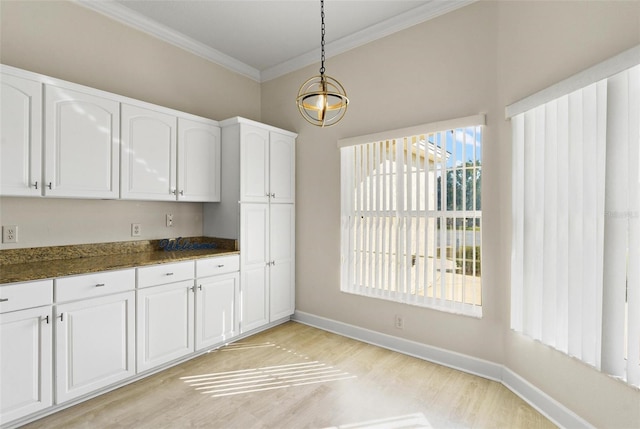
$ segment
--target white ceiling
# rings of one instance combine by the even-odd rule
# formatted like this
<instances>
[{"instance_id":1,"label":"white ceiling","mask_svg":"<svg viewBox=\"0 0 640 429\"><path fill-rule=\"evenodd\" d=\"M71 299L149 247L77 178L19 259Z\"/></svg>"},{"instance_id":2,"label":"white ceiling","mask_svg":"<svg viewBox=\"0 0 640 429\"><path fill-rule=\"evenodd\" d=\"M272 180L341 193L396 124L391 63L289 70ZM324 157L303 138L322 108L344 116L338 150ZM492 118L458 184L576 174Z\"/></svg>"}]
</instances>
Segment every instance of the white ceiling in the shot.
<instances>
[{"instance_id":1,"label":"white ceiling","mask_svg":"<svg viewBox=\"0 0 640 429\"><path fill-rule=\"evenodd\" d=\"M76 0L79 4L146 32L260 82L272 79L311 64L318 63L320 59L320 0L126 0ZM327 58L469 4L475 0L325 0L326 50Z\"/></svg>"}]
</instances>

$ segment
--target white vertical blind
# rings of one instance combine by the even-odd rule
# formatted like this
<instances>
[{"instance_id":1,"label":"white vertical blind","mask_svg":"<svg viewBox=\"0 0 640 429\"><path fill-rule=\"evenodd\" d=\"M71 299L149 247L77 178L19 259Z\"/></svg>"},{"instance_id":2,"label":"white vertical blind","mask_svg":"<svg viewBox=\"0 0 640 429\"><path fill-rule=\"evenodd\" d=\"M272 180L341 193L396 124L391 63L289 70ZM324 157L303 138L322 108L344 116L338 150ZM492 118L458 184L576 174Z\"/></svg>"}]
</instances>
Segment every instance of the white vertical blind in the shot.
<instances>
[{"instance_id":1,"label":"white vertical blind","mask_svg":"<svg viewBox=\"0 0 640 429\"><path fill-rule=\"evenodd\" d=\"M640 385L640 229L638 225L640 192L640 66L636 66L518 114L512 117L513 166L512 211L513 216L511 324L512 328L635 385Z\"/></svg>"},{"instance_id":2,"label":"white vertical blind","mask_svg":"<svg viewBox=\"0 0 640 429\"><path fill-rule=\"evenodd\" d=\"M481 149L483 117L478 116L479 125L465 126L471 118L462 118L465 127L407 135L360 144L361 137L351 139L341 147L342 254L341 291L348 292L479 317L481 313L480 270L480 228L481 216L480 197ZM402 130L393 130L392 135L401 135Z\"/></svg>"}]
</instances>

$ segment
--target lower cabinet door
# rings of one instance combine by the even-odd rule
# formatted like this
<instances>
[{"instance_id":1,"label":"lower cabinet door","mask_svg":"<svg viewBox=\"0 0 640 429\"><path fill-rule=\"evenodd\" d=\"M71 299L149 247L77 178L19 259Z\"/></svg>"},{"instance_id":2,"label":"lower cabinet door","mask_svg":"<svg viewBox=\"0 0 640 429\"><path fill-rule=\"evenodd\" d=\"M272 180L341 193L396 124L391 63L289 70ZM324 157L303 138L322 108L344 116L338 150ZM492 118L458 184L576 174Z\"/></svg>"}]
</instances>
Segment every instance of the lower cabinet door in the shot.
<instances>
[{"instance_id":1,"label":"lower cabinet door","mask_svg":"<svg viewBox=\"0 0 640 429\"><path fill-rule=\"evenodd\" d=\"M188 280L165 285L139 289L137 293L137 316L138 320L137 331L137 371L142 372L187 355L194 351L194 284L193 280Z\"/></svg>"},{"instance_id":2,"label":"lower cabinet door","mask_svg":"<svg viewBox=\"0 0 640 429\"><path fill-rule=\"evenodd\" d=\"M56 333L56 403L61 403L96 390L135 375L135 293L132 291L59 305L56 309L55 327Z\"/></svg>"},{"instance_id":3,"label":"lower cabinet door","mask_svg":"<svg viewBox=\"0 0 640 429\"><path fill-rule=\"evenodd\" d=\"M236 272L197 280L196 309L196 331L195 342L196 351L225 342L239 333L238 326L238 318L236 304L239 291L239 273Z\"/></svg>"},{"instance_id":4,"label":"lower cabinet door","mask_svg":"<svg viewBox=\"0 0 640 429\"><path fill-rule=\"evenodd\" d=\"M52 306L42 307L18 311L0 315L0 424L4 424L45 408L52 406Z\"/></svg>"},{"instance_id":5,"label":"lower cabinet door","mask_svg":"<svg viewBox=\"0 0 640 429\"><path fill-rule=\"evenodd\" d=\"M268 292L268 275L266 266L245 267L241 272L241 332L244 333L265 325L269 323Z\"/></svg>"}]
</instances>

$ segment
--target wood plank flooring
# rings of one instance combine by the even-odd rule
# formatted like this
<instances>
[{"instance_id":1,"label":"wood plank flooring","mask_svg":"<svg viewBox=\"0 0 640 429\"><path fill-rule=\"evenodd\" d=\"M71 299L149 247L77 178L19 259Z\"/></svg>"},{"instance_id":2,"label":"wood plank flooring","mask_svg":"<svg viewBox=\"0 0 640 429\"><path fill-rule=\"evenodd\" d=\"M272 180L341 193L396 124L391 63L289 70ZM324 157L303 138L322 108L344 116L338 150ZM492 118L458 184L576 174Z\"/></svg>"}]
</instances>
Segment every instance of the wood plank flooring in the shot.
<instances>
[{"instance_id":1,"label":"wood plank flooring","mask_svg":"<svg viewBox=\"0 0 640 429\"><path fill-rule=\"evenodd\" d=\"M554 428L553 424L501 384L293 322L288 322L101 396L29 424L24 428L240 428L426 428Z\"/></svg>"}]
</instances>

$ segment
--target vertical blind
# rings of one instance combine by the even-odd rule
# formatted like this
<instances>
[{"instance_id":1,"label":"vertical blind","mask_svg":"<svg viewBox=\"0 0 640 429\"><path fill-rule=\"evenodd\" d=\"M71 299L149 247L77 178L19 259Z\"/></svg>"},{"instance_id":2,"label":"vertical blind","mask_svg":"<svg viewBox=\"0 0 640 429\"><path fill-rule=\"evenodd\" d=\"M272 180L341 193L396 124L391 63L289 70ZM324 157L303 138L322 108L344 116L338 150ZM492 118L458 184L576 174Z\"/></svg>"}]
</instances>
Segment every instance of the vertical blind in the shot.
<instances>
[{"instance_id":1,"label":"vertical blind","mask_svg":"<svg viewBox=\"0 0 640 429\"><path fill-rule=\"evenodd\" d=\"M480 263L480 230L481 216L480 195L481 157L481 125L393 138L341 147L342 272L341 291L481 317Z\"/></svg>"},{"instance_id":2,"label":"vertical blind","mask_svg":"<svg viewBox=\"0 0 640 429\"><path fill-rule=\"evenodd\" d=\"M511 116L513 144L511 303L511 324L512 328L636 386L640 386L640 227L640 66L633 67Z\"/></svg>"}]
</instances>

